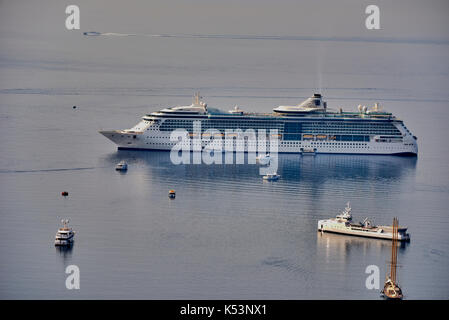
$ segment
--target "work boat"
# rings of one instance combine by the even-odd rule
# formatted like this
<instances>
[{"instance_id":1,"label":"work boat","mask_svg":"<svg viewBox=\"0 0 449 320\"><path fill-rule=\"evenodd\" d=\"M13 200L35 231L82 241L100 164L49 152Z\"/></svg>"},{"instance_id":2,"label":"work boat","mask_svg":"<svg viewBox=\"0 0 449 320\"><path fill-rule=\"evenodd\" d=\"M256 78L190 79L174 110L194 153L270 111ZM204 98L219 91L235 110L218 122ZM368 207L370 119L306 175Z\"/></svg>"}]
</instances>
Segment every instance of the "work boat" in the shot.
<instances>
[{"instance_id":1,"label":"work boat","mask_svg":"<svg viewBox=\"0 0 449 320\"><path fill-rule=\"evenodd\" d=\"M393 237L393 226L374 226L367 217L363 222L357 223L352 223L352 217L350 203L348 202L344 210L334 218L318 221L318 231L357 236L381 239L387 239L391 240ZM408 227L397 227L397 241L410 241L410 235L406 232Z\"/></svg>"},{"instance_id":2,"label":"work boat","mask_svg":"<svg viewBox=\"0 0 449 320\"><path fill-rule=\"evenodd\" d=\"M69 220L65 219L64 219L62 220L61 220L63 227L58 229L58 230L55 237L55 246L68 246L72 245L74 241L74 237L75 233L72 229L72 228L68 226Z\"/></svg>"},{"instance_id":3,"label":"work boat","mask_svg":"<svg viewBox=\"0 0 449 320\"><path fill-rule=\"evenodd\" d=\"M284 105L274 108L272 113L260 113L248 112L239 107L226 111L210 107L196 94L192 105L168 107L145 115L140 122L130 129L122 130L103 130L99 132L116 144L119 149L147 149L170 150L175 146L192 150L194 145L201 144L201 150L215 149L218 145L222 150L234 152L260 150L262 140L266 143L264 150L270 151L270 141L277 140L278 147L276 152L282 153L315 154L323 153L405 155L416 156L418 152L417 139L404 124L403 120L399 119L391 113L384 111L377 102L373 108L359 105L356 111L345 111L341 108L333 109L328 107L321 94L316 94L297 105L289 106ZM188 138L181 142L170 139L173 130L182 130ZM257 133L257 139L234 133L238 130L244 133L250 130ZM226 143L220 143L224 139Z\"/></svg>"}]
</instances>

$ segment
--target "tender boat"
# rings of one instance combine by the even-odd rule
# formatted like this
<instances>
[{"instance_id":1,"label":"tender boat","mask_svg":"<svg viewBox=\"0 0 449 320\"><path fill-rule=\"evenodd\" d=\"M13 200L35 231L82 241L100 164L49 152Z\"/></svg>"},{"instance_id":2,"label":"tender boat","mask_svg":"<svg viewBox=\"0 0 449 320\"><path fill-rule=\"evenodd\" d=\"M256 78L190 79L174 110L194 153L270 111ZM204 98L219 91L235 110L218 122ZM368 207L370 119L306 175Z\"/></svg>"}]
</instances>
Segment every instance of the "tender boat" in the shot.
<instances>
[{"instance_id":1,"label":"tender boat","mask_svg":"<svg viewBox=\"0 0 449 320\"><path fill-rule=\"evenodd\" d=\"M271 181L277 181L280 177L281 176L275 173L271 173L271 174L264 175L263 178L264 180Z\"/></svg>"},{"instance_id":2,"label":"tender boat","mask_svg":"<svg viewBox=\"0 0 449 320\"><path fill-rule=\"evenodd\" d=\"M363 222L353 223L352 219L350 203L348 202L344 211L339 214L334 218L318 221L318 231L325 232L366 237L381 239L393 239L393 226L381 226L383 225L375 226L366 218ZM397 230L398 236L397 241L410 241L410 235L406 232L408 227L398 227Z\"/></svg>"},{"instance_id":3,"label":"tender boat","mask_svg":"<svg viewBox=\"0 0 449 320\"><path fill-rule=\"evenodd\" d=\"M123 160L119 162L116 166L116 170L119 171L126 171L128 167L127 163Z\"/></svg>"},{"instance_id":4,"label":"tender boat","mask_svg":"<svg viewBox=\"0 0 449 320\"><path fill-rule=\"evenodd\" d=\"M55 246L68 246L72 245L74 241L74 237L75 233L72 229L72 228L68 226L69 220L65 219L61 220L63 227L58 229L58 230L55 236Z\"/></svg>"}]
</instances>

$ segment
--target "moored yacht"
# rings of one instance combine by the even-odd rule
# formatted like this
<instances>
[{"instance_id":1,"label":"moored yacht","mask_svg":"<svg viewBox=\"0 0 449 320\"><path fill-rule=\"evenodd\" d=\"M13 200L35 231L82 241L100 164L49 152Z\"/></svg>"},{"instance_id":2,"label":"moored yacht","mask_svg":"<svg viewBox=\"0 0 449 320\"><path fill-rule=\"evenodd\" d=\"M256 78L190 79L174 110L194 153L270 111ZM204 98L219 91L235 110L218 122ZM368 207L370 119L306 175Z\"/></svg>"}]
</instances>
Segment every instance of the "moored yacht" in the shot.
<instances>
[{"instance_id":1,"label":"moored yacht","mask_svg":"<svg viewBox=\"0 0 449 320\"><path fill-rule=\"evenodd\" d=\"M55 236L55 246L68 246L72 245L74 241L74 237L75 233L72 229L72 228L68 226L69 220L65 219L61 220L63 227L58 229L58 230Z\"/></svg>"}]
</instances>

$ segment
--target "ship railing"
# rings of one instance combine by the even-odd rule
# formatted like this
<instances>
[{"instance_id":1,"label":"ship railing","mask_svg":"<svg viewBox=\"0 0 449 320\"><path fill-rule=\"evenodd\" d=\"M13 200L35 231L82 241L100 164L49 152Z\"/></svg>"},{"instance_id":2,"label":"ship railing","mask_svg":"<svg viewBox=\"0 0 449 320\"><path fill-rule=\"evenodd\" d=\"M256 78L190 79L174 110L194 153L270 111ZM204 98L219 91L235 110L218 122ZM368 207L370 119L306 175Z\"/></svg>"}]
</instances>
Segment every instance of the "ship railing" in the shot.
<instances>
[{"instance_id":1,"label":"ship railing","mask_svg":"<svg viewBox=\"0 0 449 320\"><path fill-rule=\"evenodd\" d=\"M71 233L59 233L59 232L55 235L59 238L68 238L70 237L74 235Z\"/></svg>"}]
</instances>

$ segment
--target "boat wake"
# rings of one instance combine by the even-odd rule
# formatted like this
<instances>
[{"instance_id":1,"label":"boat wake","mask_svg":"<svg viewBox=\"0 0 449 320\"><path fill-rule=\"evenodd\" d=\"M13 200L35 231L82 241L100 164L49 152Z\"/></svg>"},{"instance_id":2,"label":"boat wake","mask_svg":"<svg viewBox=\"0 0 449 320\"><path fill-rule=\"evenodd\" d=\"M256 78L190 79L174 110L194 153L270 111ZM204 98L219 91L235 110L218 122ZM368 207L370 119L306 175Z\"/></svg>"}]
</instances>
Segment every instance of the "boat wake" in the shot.
<instances>
[{"instance_id":1,"label":"boat wake","mask_svg":"<svg viewBox=\"0 0 449 320\"><path fill-rule=\"evenodd\" d=\"M132 36L147 37L170 38L211 39L247 40L263 40L296 41L321 41L344 42L364 42L385 43L426 44L449 45L449 41L445 39L434 39L412 38L397 38L375 37L331 37L309 36L279 35L252 35L220 34L139 34L117 33L109 32L103 33L101 32L92 31L88 32L83 32L83 35L88 36L114 36L121 37Z\"/></svg>"},{"instance_id":2,"label":"boat wake","mask_svg":"<svg viewBox=\"0 0 449 320\"><path fill-rule=\"evenodd\" d=\"M40 169L20 170L1 170L0 168L0 173L27 173L46 172L50 172L69 171L90 170L95 169L95 167L82 167L80 168L66 168L46 169Z\"/></svg>"},{"instance_id":3,"label":"boat wake","mask_svg":"<svg viewBox=\"0 0 449 320\"><path fill-rule=\"evenodd\" d=\"M298 261L290 261L290 260L279 257L268 257L262 261L262 265L276 268L280 268L292 273L300 274L306 278L310 278L313 274L305 267L300 265Z\"/></svg>"}]
</instances>

